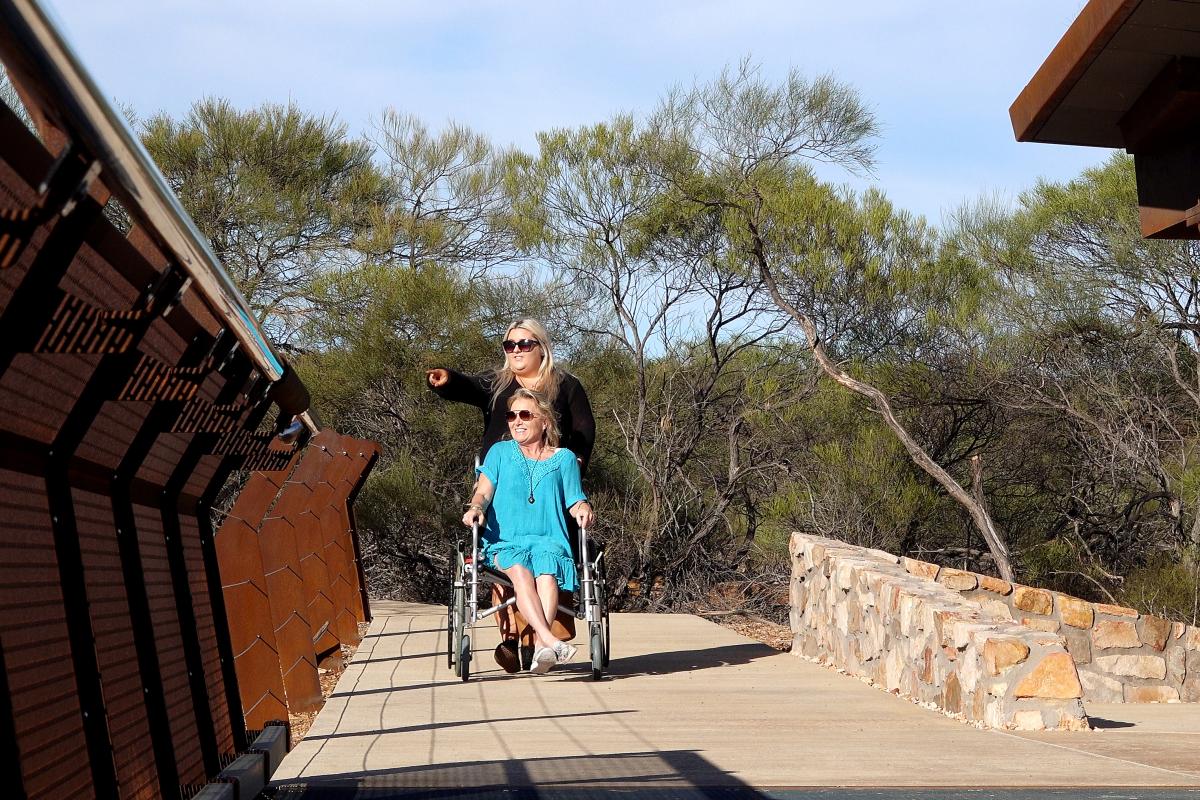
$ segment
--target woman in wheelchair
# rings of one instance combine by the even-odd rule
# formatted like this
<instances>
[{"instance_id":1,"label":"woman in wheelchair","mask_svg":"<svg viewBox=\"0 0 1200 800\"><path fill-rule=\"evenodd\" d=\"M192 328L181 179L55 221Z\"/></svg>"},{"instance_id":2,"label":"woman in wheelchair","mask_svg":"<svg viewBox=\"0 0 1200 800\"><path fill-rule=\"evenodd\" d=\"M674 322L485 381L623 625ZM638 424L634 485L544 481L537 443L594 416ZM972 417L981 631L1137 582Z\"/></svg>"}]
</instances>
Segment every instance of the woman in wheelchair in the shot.
<instances>
[{"instance_id":1,"label":"woman in wheelchair","mask_svg":"<svg viewBox=\"0 0 1200 800\"><path fill-rule=\"evenodd\" d=\"M573 452L579 462L581 472L586 473L595 438L595 423L586 391L577 378L564 370L556 363L548 330L536 319L521 318L508 326L502 344L505 359L499 368L477 375L467 375L444 366L427 370L428 385L440 398L476 406L482 413L484 428L479 457L484 458L492 446L509 435L503 413L514 392L520 388L532 389L545 396L553 409L562 445ZM495 615L503 638L495 650L496 662L507 672L514 673L529 665L533 654L531 628L520 623L508 602L512 596L507 586L492 585L493 603L504 608ZM574 547L577 532L569 526L568 531Z\"/></svg>"},{"instance_id":2,"label":"woman in wheelchair","mask_svg":"<svg viewBox=\"0 0 1200 800\"><path fill-rule=\"evenodd\" d=\"M559 434L551 406L542 394L523 388L514 392L508 403L506 418L511 438L488 449L471 502L462 520L466 526L486 525L482 534L484 562L503 572L513 584L518 609L534 630L535 650L530 672L543 673L573 657L577 648L554 637L549 626L558 606L560 590L573 593L579 581L567 533L568 513L583 529L591 526L595 517L582 488L579 465L572 451L558 447Z\"/></svg>"}]
</instances>

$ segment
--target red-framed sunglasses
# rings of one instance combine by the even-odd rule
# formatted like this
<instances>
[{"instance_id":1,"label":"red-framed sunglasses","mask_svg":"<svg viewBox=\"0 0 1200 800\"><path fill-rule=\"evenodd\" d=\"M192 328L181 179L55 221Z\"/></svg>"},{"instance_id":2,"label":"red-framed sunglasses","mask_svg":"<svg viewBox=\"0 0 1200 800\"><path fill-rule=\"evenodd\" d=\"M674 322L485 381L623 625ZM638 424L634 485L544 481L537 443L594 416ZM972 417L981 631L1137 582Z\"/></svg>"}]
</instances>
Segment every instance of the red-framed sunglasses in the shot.
<instances>
[{"instance_id":1,"label":"red-framed sunglasses","mask_svg":"<svg viewBox=\"0 0 1200 800\"><path fill-rule=\"evenodd\" d=\"M522 409L518 411L510 410L506 412L506 420L510 422L514 421L519 418L520 420L528 422L536 417L534 413L526 409Z\"/></svg>"},{"instance_id":2,"label":"red-framed sunglasses","mask_svg":"<svg viewBox=\"0 0 1200 800\"><path fill-rule=\"evenodd\" d=\"M539 341L535 339L523 339L515 341L507 339L502 342L502 347L505 353L511 353L515 351L524 353L530 351L535 347L540 345Z\"/></svg>"}]
</instances>

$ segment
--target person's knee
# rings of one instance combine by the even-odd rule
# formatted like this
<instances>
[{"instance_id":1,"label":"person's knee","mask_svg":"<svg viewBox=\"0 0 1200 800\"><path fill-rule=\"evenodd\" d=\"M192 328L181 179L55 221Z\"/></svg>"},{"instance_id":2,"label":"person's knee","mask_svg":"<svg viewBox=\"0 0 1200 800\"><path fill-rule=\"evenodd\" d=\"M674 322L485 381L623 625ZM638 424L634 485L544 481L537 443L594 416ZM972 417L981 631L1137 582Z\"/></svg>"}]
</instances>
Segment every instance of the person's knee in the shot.
<instances>
[{"instance_id":1,"label":"person's knee","mask_svg":"<svg viewBox=\"0 0 1200 800\"><path fill-rule=\"evenodd\" d=\"M523 575L510 575L519 608L525 608L522 604L527 602L533 605L540 605L543 593L533 576L526 570Z\"/></svg>"},{"instance_id":2,"label":"person's knee","mask_svg":"<svg viewBox=\"0 0 1200 800\"><path fill-rule=\"evenodd\" d=\"M503 570L513 584L514 589L520 585L535 585L534 577L530 571L522 565L518 564L514 565Z\"/></svg>"}]
</instances>

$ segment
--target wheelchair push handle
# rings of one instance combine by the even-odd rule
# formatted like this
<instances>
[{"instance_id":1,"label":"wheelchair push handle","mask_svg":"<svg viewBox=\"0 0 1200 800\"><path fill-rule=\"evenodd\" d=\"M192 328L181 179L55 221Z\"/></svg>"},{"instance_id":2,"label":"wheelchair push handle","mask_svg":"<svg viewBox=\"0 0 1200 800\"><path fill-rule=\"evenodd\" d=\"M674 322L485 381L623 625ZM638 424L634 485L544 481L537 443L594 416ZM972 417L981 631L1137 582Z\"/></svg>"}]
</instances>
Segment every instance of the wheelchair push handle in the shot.
<instances>
[{"instance_id":1,"label":"wheelchair push handle","mask_svg":"<svg viewBox=\"0 0 1200 800\"><path fill-rule=\"evenodd\" d=\"M466 526L472 528L482 528L486 521L486 512L480 507L476 505L465 505L462 519L462 523Z\"/></svg>"}]
</instances>

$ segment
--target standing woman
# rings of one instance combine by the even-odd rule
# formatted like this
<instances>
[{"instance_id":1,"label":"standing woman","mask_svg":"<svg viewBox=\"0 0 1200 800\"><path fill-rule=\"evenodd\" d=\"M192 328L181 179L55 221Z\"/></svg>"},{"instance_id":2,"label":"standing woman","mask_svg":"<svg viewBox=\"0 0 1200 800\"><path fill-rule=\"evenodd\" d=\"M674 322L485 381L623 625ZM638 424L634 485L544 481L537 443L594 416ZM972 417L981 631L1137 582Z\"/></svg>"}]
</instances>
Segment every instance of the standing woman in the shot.
<instances>
[{"instance_id":1,"label":"standing woman","mask_svg":"<svg viewBox=\"0 0 1200 800\"><path fill-rule=\"evenodd\" d=\"M484 426L480 456L484 460L490 448L508 433L504 416L508 400L518 388L534 390L546 397L556 416L561 438L561 446L574 452L582 472L586 471L595 440L595 424L588 397L578 379L555 366L550 338L544 326L535 319L520 319L509 326L502 343L505 360L499 368L480 375L467 375L445 366L427 370L427 380L434 392L444 399L476 406L483 412Z\"/></svg>"},{"instance_id":2,"label":"standing woman","mask_svg":"<svg viewBox=\"0 0 1200 800\"><path fill-rule=\"evenodd\" d=\"M581 527L590 527L594 514L583 492L579 466L572 452L560 447L552 409L544 396L524 388L515 391L507 404L506 422L512 438L492 446L478 471L479 479L462 523L468 526L485 524L483 559L507 575L515 591L517 607L533 630L535 647L530 671L540 674L571 659L577 649L555 637L549 625L556 615L560 588L571 593L578 585L577 573L568 538L567 514Z\"/></svg>"},{"instance_id":3,"label":"standing woman","mask_svg":"<svg viewBox=\"0 0 1200 800\"><path fill-rule=\"evenodd\" d=\"M505 357L501 367L479 375L467 375L445 366L427 370L428 385L442 398L475 406L482 411L484 427L479 457L484 461L492 447L509 433L505 418L508 402L520 388L540 392L552 409L560 436L560 446L574 453L581 473L586 472L595 439L595 422L587 395L577 378L555 366L550 337L544 326L535 319L523 318L509 325L501 344ZM496 662L509 673L520 671L522 659L518 643L519 632L513 615L507 611L496 615L502 634L502 641L495 651ZM507 599L507 590L494 586L493 597L496 605Z\"/></svg>"}]
</instances>

